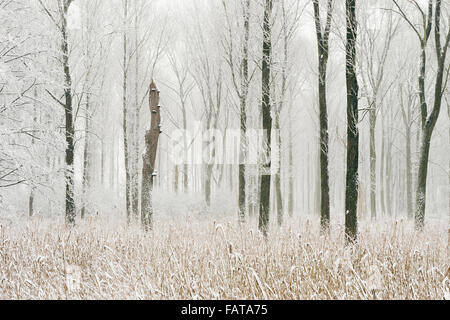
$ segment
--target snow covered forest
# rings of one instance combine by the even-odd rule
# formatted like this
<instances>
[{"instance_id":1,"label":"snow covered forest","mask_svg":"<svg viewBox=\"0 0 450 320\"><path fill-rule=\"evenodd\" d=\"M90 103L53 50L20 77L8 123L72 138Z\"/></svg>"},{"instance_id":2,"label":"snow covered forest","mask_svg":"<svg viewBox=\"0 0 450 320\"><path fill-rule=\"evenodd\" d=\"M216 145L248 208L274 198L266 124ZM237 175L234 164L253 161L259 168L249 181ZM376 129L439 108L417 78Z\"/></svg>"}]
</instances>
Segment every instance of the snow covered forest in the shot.
<instances>
[{"instance_id":1,"label":"snow covered forest","mask_svg":"<svg viewBox=\"0 0 450 320\"><path fill-rule=\"evenodd\" d=\"M166 299L450 299L450 271L448 261L450 234L450 52L450 2L437 0L27 0L0 0L0 298L63 299L119 298Z\"/></svg>"}]
</instances>

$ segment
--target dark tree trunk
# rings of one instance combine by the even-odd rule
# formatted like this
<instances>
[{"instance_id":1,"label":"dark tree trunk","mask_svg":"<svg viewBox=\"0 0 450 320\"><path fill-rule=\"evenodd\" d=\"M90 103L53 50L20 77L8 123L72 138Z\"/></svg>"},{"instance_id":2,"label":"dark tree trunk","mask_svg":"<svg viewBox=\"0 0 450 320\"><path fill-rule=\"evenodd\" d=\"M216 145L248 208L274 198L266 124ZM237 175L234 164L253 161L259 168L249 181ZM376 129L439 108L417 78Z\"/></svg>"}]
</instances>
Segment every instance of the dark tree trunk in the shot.
<instances>
[{"instance_id":1,"label":"dark tree trunk","mask_svg":"<svg viewBox=\"0 0 450 320\"><path fill-rule=\"evenodd\" d=\"M425 209L426 199L426 190L427 180L428 166L428 162L432 132L429 128L425 128L423 135L421 144L419 164L418 177L418 183L416 197L416 202L415 225L417 230L423 230L424 226Z\"/></svg>"},{"instance_id":2,"label":"dark tree trunk","mask_svg":"<svg viewBox=\"0 0 450 320\"><path fill-rule=\"evenodd\" d=\"M320 158L319 162L320 170L320 206L321 226L323 231L329 230L330 218L330 207L329 184L328 151L329 147L328 122L327 102L326 93L326 82L327 66L329 53L328 46L328 42L331 24L332 12L332 0L328 0L327 16L325 29L323 32L321 27L319 1L315 0L314 3L314 11L318 51L318 71L319 113L320 138L319 145Z\"/></svg>"},{"instance_id":3,"label":"dark tree trunk","mask_svg":"<svg viewBox=\"0 0 450 320\"><path fill-rule=\"evenodd\" d=\"M34 190L33 187L30 191L29 202L29 217L33 217L34 213Z\"/></svg>"},{"instance_id":4,"label":"dark tree trunk","mask_svg":"<svg viewBox=\"0 0 450 320\"><path fill-rule=\"evenodd\" d=\"M271 168L271 132L272 128L270 86L271 72L271 53L272 49L271 38L271 28L272 0L265 0L263 31L263 49L262 72L262 106L263 128L265 130L266 138L264 142L264 162L261 169L260 196L259 230L267 237L270 209Z\"/></svg>"},{"instance_id":5,"label":"dark tree trunk","mask_svg":"<svg viewBox=\"0 0 450 320\"><path fill-rule=\"evenodd\" d=\"M357 32L356 7L356 0L346 0L346 7L347 32L346 55L346 71L347 93L347 163L346 186L345 209L345 224L346 240L349 242L355 242L357 239L357 214L358 192L358 173L359 155L358 100L359 87L355 69L356 61L356 44Z\"/></svg>"},{"instance_id":6,"label":"dark tree trunk","mask_svg":"<svg viewBox=\"0 0 450 320\"><path fill-rule=\"evenodd\" d=\"M441 20L441 0L437 0L435 10L435 43L438 65L436 77L433 109L428 117L425 95L424 83L425 79L426 47L426 41L422 41L423 45L422 54L422 68L421 75L419 79L419 84L422 108L422 119L423 127L418 174L418 184L416 198L416 202L415 225L417 230L423 230L425 218L426 198L426 191L429 155L432 135L439 116L442 102L444 73L447 68L445 64L447 52L450 40L450 27L443 46L441 48L440 18Z\"/></svg>"},{"instance_id":7,"label":"dark tree trunk","mask_svg":"<svg viewBox=\"0 0 450 320\"><path fill-rule=\"evenodd\" d=\"M448 188L448 212L449 224L450 222L450 158L449 156L448 169L448 179L449 183ZM449 139L450 141L450 104L448 100L446 100L447 102L447 107L448 123L449 124L448 129L448 133ZM450 242L450 234L449 232L448 239Z\"/></svg>"},{"instance_id":8,"label":"dark tree trunk","mask_svg":"<svg viewBox=\"0 0 450 320\"><path fill-rule=\"evenodd\" d=\"M72 82L69 63L69 54L67 30L67 20L68 12L71 1L64 0L61 26L62 40L62 46L61 46L63 57L62 57L65 80L65 86L64 93L65 101L64 105L65 113L65 127L66 149L65 155L66 169L65 175L66 179L66 194L65 198L66 216L66 222L70 225L74 225L76 212L74 196L74 130L73 117L72 94Z\"/></svg>"}]
</instances>

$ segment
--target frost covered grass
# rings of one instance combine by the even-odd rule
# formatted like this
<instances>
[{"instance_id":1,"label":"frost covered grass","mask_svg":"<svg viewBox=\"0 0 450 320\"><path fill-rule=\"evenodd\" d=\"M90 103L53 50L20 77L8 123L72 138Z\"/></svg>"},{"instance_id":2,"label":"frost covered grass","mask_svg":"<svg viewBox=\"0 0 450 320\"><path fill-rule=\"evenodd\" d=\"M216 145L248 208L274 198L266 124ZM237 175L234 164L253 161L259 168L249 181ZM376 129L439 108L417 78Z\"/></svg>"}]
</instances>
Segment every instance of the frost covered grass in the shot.
<instances>
[{"instance_id":1,"label":"frost covered grass","mask_svg":"<svg viewBox=\"0 0 450 320\"><path fill-rule=\"evenodd\" d=\"M67 229L62 222L37 217L30 220L19 221L0 227L0 299L443 299L449 292L448 232L446 223L430 222L423 233L414 233L411 223L402 221L361 222L358 245L345 247L342 226L334 225L330 236L320 236L318 222L305 219L287 221L283 229L272 226L267 240L256 231L254 221L244 226L226 222L222 223L209 218L194 218L157 220L153 233L145 234L137 227L128 227L112 219L94 218L78 224L73 230Z\"/></svg>"}]
</instances>

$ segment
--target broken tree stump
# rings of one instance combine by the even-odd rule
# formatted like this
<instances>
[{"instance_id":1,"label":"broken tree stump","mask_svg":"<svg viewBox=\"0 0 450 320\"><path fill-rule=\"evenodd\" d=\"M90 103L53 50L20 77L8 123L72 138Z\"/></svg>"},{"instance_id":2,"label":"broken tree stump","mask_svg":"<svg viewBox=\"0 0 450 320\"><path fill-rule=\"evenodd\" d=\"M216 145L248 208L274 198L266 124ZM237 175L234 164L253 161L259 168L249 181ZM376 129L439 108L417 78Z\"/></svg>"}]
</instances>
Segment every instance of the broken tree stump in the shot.
<instances>
[{"instance_id":1,"label":"broken tree stump","mask_svg":"<svg viewBox=\"0 0 450 320\"><path fill-rule=\"evenodd\" d=\"M141 213L142 225L145 231L148 231L152 229L153 217L152 196L153 186L153 179L156 174L155 167L155 163L159 138L161 131L161 121L159 99L159 91L153 81L150 85L149 101L151 121L150 130L147 130L145 136L145 151L143 157L142 177L141 200Z\"/></svg>"}]
</instances>

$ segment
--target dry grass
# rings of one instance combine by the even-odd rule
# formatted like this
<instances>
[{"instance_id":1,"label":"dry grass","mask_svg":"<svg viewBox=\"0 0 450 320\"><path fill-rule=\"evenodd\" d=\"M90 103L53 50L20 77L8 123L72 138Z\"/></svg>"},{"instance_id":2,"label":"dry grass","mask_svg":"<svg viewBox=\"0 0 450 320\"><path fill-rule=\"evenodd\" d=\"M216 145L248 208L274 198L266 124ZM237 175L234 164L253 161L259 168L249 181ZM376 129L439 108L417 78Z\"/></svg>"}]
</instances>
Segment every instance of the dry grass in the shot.
<instances>
[{"instance_id":1,"label":"dry grass","mask_svg":"<svg viewBox=\"0 0 450 320\"><path fill-rule=\"evenodd\" d=\"M180 219L176 221L157 221L154 234L145 235L137 228L127 228L111 221L89 221L69 231L59 222L51 222L41 218L0 227L0 298L5 299L373 299L442 299L449 291L447 224L430 223L424 233L416 234L408 222L395 222L361 223L359 244L345 248L341 226L334 226L330 237L320 237L317 222L287 221L290 226L279 230L273 227L267 241L249 226L242 227L229 223L220 224L211 220L201 222L197 219ZM68 285L68 281L77 270L81 271L80 287Z\"/></svg>"}]
</instances>

